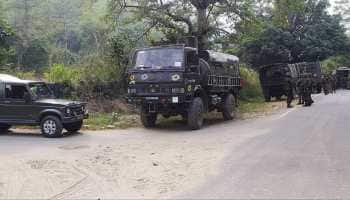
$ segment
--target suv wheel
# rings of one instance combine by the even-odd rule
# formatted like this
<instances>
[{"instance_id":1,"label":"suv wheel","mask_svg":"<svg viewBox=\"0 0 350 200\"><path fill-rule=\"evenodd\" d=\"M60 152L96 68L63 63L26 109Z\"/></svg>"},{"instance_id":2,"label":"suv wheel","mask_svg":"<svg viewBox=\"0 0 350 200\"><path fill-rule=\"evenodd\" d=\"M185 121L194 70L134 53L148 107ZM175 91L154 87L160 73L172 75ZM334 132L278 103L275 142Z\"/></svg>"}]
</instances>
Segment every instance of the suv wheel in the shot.
<instances>
[{"instance_id":1,"label":"suv wheel","mask_svg":"<svg viewBox=\"0 0 350 200\"><path fill-rule=\"evenodd\" d=\"M11 125L5 124L0 124L0 133L6 133L11 127Z\"/></svg>"},{"instance_id":2,"label":"suv wheel","mask_svg":"<svg viewBox=\"0 0 350 200\"><path fill-rule=\"evenodd\" d=\"M231 120L235 118L236 116L236 101L235 97L231 94L228 94L225 99L222 109L223 118L226 120Z\"/></svg>"},{"instance_id":3,"label":"suv wheel","mask_svg":"<svg viewBox=\"0 0 350 200\"><path fill-rule=\"evenodd\" d=\"M54 138L61 137L63 128L61 120L55 116L48 116L44 118L43 118L41 122L41 131L44 136L50 138Z\"/></svg>"},{"instance_id":4,"label":"suv wheel","mask_svg":"<svg viewBox=\"0 0 350 200\"><path fill-rule=\"evenodd\" d=\"M145 128L151 128L156 126L157 117L157 113L149 113L143 108L141 112L141 121L142 123Z\"/></svg>"},{"instance_id":5,"label":"suv wheel","mask_svg":"<svg viewBox=\"0 0 350 200\"><path fill-rule=\"evenodd\" d=\"M202 99L198 97L196 97L191 104L189 108L187 117L189 118L187 120L189 128L193 130L198 130L202 128L204 119L204 107Z\"/></svg>"},{"instance_id":6,"label":"suv wheel","mask_svg":"<svg viewBox=\"0 0 350 200\"><path fill-rule=\"evenodd\" d=\"M78 122L66 124L64 124L64 127L68 132L73 133L77 132L82 128L83 122L84 121L78 121Z\"/></svg>"}]
</instances>

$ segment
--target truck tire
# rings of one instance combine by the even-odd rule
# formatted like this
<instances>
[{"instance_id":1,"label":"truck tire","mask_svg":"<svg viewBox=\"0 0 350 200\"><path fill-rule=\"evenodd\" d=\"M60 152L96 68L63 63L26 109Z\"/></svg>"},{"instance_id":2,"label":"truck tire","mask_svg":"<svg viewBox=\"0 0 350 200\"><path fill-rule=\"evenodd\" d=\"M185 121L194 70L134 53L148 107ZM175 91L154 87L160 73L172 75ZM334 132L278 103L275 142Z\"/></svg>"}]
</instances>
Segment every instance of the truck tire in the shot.
<instances>
[{"instance_id":1,"label":"truck tire","mask_svg":"<svg viewBox=\"0 0 350 200\"><path fill-rule=\"evenodd\" d=\"M233 94L228 94L225 99L224 104L223 102L222 112L224 120L233 120L236 116L236 100Z\"/></svg>"},{"instance_id":2,"label":"truck tire","mask_svg":"<svg viewBox=\"0 0 350 200\"><path fill-rule=\"evenodd\" d=\"M76 122L68 124L64 124L64 128L69 132L72 133L79 132L77 131L81 130L83 123L83 121L80 121Z\"/></svg>"},{"instance_id":3,"label":"truck tire","mask_svg":"<svg viewBox=\"0 0 350 200\"><path fill-rule=\"evenodd\" d=\"M11 127L11 125L5 124L0 124L0 134L3 133L9 132L8 131Z\"/></svg>"},{"instance_id":4,"label":"truck tire","mask_svg":"<svg viewBox=\"0 0 350 200\"><path fill-rule=\"evenodd\" d=\"M144 109L142 109L141 114L141 121L144 127L147 128L151 128L156 126L157 117L157 113L149 113Z\"/></svg>"},{"instance_id":5,"label":"truck tire","mask_svg":"<svg viewBox=\"0 0 350 200\"><path fill-rule=\"evenodd\" d=\"M53 138L61 137L64 135L62 134L63 126L61 121L58 117L54 116L45 116L41 121L41 131L44 137Z\"/></svg>"},{"instance_id":6,"label":"truck tire","mask_svg":"<svg viewBox=\"0 0 350 200\"><path fill-rule=\"evenodd\" d=\"M270 102L271 101L271 97L270 92L268 88L264 88L263 91L264 97L266 102Z\"/></svg>"},{"instance_id":7,"label":"truck tire","mask_svg":"<svg viewBox=\"0 0 350 200\"><path fill-rule=\"evenodd\" d=\"M204 105L202 100L200 97L196 97L192 102L189 108L188 113L188 120L187 118L188 125L191 130L198 130L202 128L204 120Z\"/></svg>"}]
</instances>

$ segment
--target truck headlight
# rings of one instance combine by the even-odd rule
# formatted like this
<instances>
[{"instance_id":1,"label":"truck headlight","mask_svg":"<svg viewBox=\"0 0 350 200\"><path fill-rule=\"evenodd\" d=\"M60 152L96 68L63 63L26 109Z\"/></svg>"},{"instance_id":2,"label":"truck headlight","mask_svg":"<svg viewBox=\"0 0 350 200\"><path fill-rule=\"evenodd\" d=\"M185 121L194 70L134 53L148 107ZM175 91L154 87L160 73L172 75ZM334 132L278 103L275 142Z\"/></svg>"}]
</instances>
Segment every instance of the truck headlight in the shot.
<instances>
[{"instance_id":1,"label":"truck headlight","mask_svg":"<svg viewBox=\"0 0 350 200\"><path fill-rule=\"evenodd\" d=\"M183 88L172 88L172 93L177 94L181 94L185 93L185 89Z\"/></svg>"}]
</instances>

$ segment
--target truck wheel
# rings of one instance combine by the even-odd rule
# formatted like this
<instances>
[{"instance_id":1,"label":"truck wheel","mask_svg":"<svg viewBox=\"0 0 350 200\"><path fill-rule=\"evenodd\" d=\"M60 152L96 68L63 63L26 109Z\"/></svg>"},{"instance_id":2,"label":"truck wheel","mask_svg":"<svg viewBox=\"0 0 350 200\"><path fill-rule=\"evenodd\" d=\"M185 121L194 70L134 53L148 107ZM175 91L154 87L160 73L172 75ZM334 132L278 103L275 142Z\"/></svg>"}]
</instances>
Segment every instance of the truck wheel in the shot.
<instances>
[{"instance_id":1,"label":"truck wheel","mask_svg":"<svg viewBox=\"0 0 350 200\"><path fill-rule=\"evenodd\" d=\"M264 97L266 102L270 102L271 100L271 96L269 90L270 89L265 88L263 94L264 92Z\"/></svg>"},{"instance_id":2,"label":"truck wheel","mask_svg":"<svg viewBox=\"0 0 350 200\"><path fill-rule=\"evenodd\" d=\"M231 94L230 94L228 95L227 95L223 105L222 112L224 120L231 120L235 118L236 116L236 101L235 97Z\"/></svg>"},{"instance_id":3,"label":"truck wheel","mask_svg":"<svg viewBox=\"0 0 350 200\"><path fill-rule=\"evenodd\" d=\"M44 118L43 118L41 122L41 131L44 136L50 138L54 138L61 137L62 135L63 126L61 120L55 116L48 116Z\"/></svg>"},{"instance_id":4,"label":"truck wheel","mask_svg":"<svg viewBox=\"0 0 350 200\"><path fill-rule=\"evenodd\" d=\"M188 111L188 118L187 120L189 128L193 130L198 130L202 128L204 119L204 107L202 99L198 97L196 97L191 104Z\"/></svg>"},{"instance_id":5,"label":"truck wheel","mask_svg":"<svg viewBox=\"0 0 350 200\"><path fill-rule=\"evenodd\" d=\"M64 127L68 132L73 133L77 132L82 128L83 122L84 121L79 121L77 122L68 124L64 124Z\"/></svg>"},{"instance_id":6,"label":"truck wheel","mask_svg":"<svg viewBox=\"0 0 350 200\"><path fill-rule=\"evenodd\" d=\"M149 113L147 112L143 109L142 108L141 115L141 121L144 127L147 128L151 128L156 126L157 116L157 114L155 113Z\"/></svg>"},{"instance_id":7,"label":"truck wheel","mask_svg":"<svg viewBox=\"0 0 350 200\"><path fill-rule=\"evenodd\" d=\"M11 127L11 125L5 124L0 124L0 133L4 133L8 132L8 131Z\"/></svg>"}]
</instances>

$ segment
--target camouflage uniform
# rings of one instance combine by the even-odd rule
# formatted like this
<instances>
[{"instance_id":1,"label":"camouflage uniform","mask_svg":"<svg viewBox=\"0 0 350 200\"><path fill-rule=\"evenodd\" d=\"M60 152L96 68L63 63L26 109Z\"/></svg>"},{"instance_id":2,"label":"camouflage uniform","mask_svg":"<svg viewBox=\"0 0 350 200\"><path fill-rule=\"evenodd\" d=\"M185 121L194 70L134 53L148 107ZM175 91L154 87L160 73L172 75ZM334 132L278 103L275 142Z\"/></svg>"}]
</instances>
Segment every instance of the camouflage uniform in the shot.
<instances>
[{"instance_id":1,"label":"camouflage uniform","mask_svg":"<svg viewBox=\"0 0 350 200\"><path fill-rule=\"evenodd\" d=\"M305 80L304 87L304 105L306 106L310 106L315 102L312 100L311 93L312 95L313 82L311 78L309 77L308 76Z\"/></svg>"},{"instance_id":2,"label":"camouflage uniform","mask_svg":"<svg viewBox=\"0 0 350 200\"><path fill-rule=\"evenodd\" d=\"M337 84L337 80L335 76L332 76L332 93L336 93L336 91L337 87L336 89Z\"/></svg>"},{"instance_id":3,"label":"camouflage uniform","mask_svg":"<svg viewBox=\"0 0 350 200\"><path fill-rule=\"evenodd\" d=\"M297 81L296 87L297 86L298 97L299 101L298 100L298 105L300 105L304 104L304 88L303 86L304 82L304 78L302 77L300 77Z\"/></svg>"},{"instance_id":4,"label":"camouflage uniform","mask_svg":"<svg viewBox=\"0 0 350 200\"><path fill-rule=\"evenodd\" d=\"M293 93L295 86L295 84L291 77L288 77L286 83L285 88L287 95L287 106L288 108L292 108L291 104L294 98L294 91Z\"/></svg>"}]
</instances>

